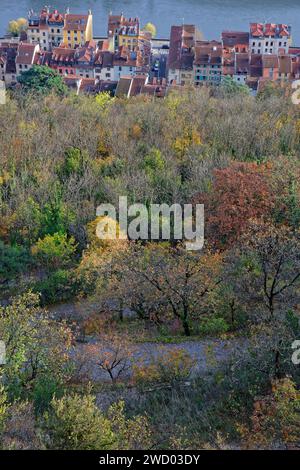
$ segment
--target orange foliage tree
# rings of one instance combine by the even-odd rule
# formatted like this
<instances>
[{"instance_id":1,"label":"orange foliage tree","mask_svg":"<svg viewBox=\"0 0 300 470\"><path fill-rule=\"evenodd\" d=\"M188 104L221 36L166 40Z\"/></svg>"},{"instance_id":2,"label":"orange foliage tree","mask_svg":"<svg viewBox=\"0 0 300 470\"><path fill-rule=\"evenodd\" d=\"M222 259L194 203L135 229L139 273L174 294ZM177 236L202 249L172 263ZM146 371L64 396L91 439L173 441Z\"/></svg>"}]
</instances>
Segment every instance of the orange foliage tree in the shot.
<instances>
[{"instance_id":1,"label":"orange foliage tree","mask_svg":"<svg viewBox=\"0 0 300 470\"><path fill-rule=\"evenodd\" d=\"M270 169L268 165L258 165L255 163L244 163L234 162L229 166L222 169L218 169L214 171L214 178L211 191L206 194L199 194L194 197L193 203L204 203L205 207L205 213L206 235L208 239L218 246L223 248L231 245L247 230L249 222L252 218L259 219L270 219L274 205L274 198L270 180Z\"/></svg>"}]
</instances>

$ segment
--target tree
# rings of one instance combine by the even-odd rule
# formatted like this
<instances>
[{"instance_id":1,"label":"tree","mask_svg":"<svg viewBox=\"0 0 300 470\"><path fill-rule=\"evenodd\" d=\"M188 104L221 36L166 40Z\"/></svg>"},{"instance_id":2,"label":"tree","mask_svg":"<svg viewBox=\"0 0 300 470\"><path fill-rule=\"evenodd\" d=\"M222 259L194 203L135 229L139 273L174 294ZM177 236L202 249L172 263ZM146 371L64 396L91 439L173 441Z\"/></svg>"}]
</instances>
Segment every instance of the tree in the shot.
<instances>
[{"instance_id":1,"label":"tree","mask_svg":"<svg viewBox=\"0 0 300 470\"><path fill-rule=\"evenodd\" d=\"M67 92L67 88L64 82L62 77L54 70L46 66L34 65L30 70L23 72L18 78L19 83L21 84L22 88L25 92L39 93L44 95L49 94L52 92L56 93L60 95L65 95Z\"/></svg>"},{"instance_id":2,"label":"tree","mask_svg":"<svg viewBox=\"0 0 300 470\"><path fill-rule=\"evenodd\" d=\"M57 323L39 308L39 296L29 292L13 299L12 303L5 307L0 307L0 336L6 346L6 363L3 367L3 376L11 392L17 395L26 391L29 392L33 390L40 379L50 376L58 382L66 380L68 376L68 371L66 367L70 360L68 352L71 346L72 334L69 328L63 323Z\"/></svg>"},{"instance_id":3,"label":"tree","mask_svg":"<svg viewBox=\"0 0 300 470\"><path fill-rule=\"evenodd\" d=\"M291 345L299 333L299 322L297 316L297 306L299 299L300 273L300 245L299 234L285 226L278 227L268 224L252 221L248 232L242 237L239 247L231 252L227 260L227 268L224 277L228 283L233 286L234 297L247 314L250 337L257 355L261 357L258 368L269 376L280 378L291 365L290 352Z\"/></svg>"},{"instance_id":4,"label":"tree","mask_svg":"<svg viewBox=\"0 0 300 470\"><path fill-rule=\"evenodd\" d=\"M156 28L154 24L150 22L149 22L144 26L143 30L147 32L150 32L153 38L156 37L157 32Z\"/></svg>"},{"instance_id":5,"label":"tree","mask_svg":"<svg viewBox=\"0 0 300 470\"><path fill-rule=\"evenodd\" d=\"M31 251L33 256L34 256L41 266L44 266L48 270L57 269L69 266L72 260L72 256L73 256L76 250L76 245L74 237L68 238L67 234L57 233L51 235L46 235L43 239L39 239L37 243L32 247Z\"/></svg>"},{"instance_id":6,"label":"tree","mask_svg":"<svg viewBox=\"0 0 300 470\"><path fill-rule=\"evenodd\" d=\"M229 76L226 76L226 77L222 79L221 86L219 90L222 93L226 96L241 94L248 96L250 95L250 90L248 86L244 84L240 83L238 83Z\"/></svg>"},{"instance_id":7,"label":"tree","mask_svg":"<svg viewBox=\"0 0 300 470\"><path fill-rule=\"evenodd\" d=\"M246 163L234 162L226 168L214 170L214 180L210 191L206 194L198 194L193 198L194 203L204 203L205 207L205 223L206 235L209 241L213 242L218 247L227 247L238 241L241 236L248 229L251 219L255 219L270 220L274 206L275 200L270 180L270 169L265 165L258 165L254 163Z\"/></svg>"},{"instance_id":8,"label":"tree","mask_svg":"<svg viewBox=\"0 0 300 470\"><path fill-rule=\"evenodd\" d=\"M151 244L147 246L134 245L119 259L122 276L113 280L118 283L124 283L122 288L117 287L122 296L125 291L124 300L133 308L137 308L139 312L151 311L151 316L163 314L165 318L171 318L179 320L183 328L185 335L189 336L191 332L191 321L198 318L205 304L206 299L220 281L219 272L222 258L217 254L213 255L208 253L189 252L179 246L173 248L164 244Z\"/></svg>"},{"instance_id":9,"label":"tree","mask_svg":"<svg viewBox=\"0 0 300 470\"><path fill-rule=\"evenodd\" d=\"M26 19L24 18L18 18L20 19L10 21L8 27L8 32L12 34L12 35L16 37L19 36L22 31L26 31L28 27L28 23Z\"/></svg>"},{"instance_id":10,"label":"tree","mask_svg":"<svg viewBox=\"0 0 300 470\"><path fill-rule=\"evenodd\" d=\"M248 231L242 238L238 249L232 252L236 262L231 270L236 293L245 307L257 313L259 320L271 321L277 315L294 307L297 303L300 280L300 245L299 234L285 226L277 227L269 223L264 223L257 221L252 221Z\"/></svg>"},{"instance_id":11,"label":"tree","mask_svg":"<svg viewBox=\"0 0 300 470\"><path fill-rule=\"evenodd\" d=\"M100 342L101 346L95 345L90 345L88 349L91 356L101 370L107 373L114 384L120 377L128 372L131 366L131 362L133 353L133 346L125 336L112 332L106 332L100 336Z\"/></svg>"}]
</instances>

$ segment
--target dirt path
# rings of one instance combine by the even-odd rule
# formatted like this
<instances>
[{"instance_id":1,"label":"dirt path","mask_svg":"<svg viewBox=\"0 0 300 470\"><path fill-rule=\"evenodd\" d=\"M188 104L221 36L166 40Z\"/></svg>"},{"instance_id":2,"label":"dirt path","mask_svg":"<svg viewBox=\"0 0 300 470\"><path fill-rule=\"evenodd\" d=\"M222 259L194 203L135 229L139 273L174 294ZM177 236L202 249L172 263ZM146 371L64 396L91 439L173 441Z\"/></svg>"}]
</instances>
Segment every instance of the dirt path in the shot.
<instances>
[{"instance_id":1,"label":"dirt path","mask_svg":"<svg viewBox=\"0 0 300 470\"><path fill-rule=\"evenodd\" d=\"M228 360L233 352L241 348L245 349L245 340L239 339L222 340L218 339L207 339L192 341L183 341L179 343L162 344L151 342L134 344L133 348L131 364L125 376L130 377L132 373L132 366L142 361L146 363L150 361L152 357L159 354L159 350L163 347L165 351L176 349L184 349L195 361L195 366L193 369L193 374L203 374L216 368ZM74 351L79 365L86 364L82 367L82 371L92 382L101 382L111 380L106 372L102 371L97 364L96 357L99 350L99 355L103 347L99 339L89 339L88 343L77 343ZM71 302L54 306L48 309L56 319L60 320L77 321L81 322L99 309L99 304L83 301L75 303ZM93 344L93 351L96 355L91 357L89 353L89 348Z\"/></svg>"},{"instance_id":2,"label":"dirt path","mask_svg":"<svg viewBox=\"0 0 300 470\"><path fill-rule=\"evenodd\" d=\"M202 374L214 369L228 360L233 352L237 350L241 345L241 340L220 340L205 339L194 341L184 341L180 343L172 344L144 343L134 345L130 367L124 376L128 378L132 375L132 366L142 361L146 364L154 357L158 355L162 347L165 353L174 349L185 349L195 361L195 366L192 371L194 375ZM79 362L83 359L87 364L85 371L91 381L100 382L110 380L107 372L102 371L98 365L94 355L92 359L89 354L89 347L93 344L93 351L99 351L99 357L101 352L102 346L100 340L91 340L87 343L78 343L76 347L76 353Z\"/></svg>"}]
</instances>

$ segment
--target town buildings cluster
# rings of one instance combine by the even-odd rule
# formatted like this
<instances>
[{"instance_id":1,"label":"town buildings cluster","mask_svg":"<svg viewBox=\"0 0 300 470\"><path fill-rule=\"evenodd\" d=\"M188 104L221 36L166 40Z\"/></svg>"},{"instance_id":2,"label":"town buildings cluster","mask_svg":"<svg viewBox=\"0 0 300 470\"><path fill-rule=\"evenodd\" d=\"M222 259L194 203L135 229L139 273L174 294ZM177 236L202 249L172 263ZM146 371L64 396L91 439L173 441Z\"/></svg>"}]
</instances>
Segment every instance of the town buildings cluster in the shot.
<instances>
[{"instance_id":1,"label":"town buildings cluster","mask_svg":"<svg viewBox=\"0 0 300 470\"><path fill-rule=\"evenodd\" d=\"M291 26L284 24L252 23L248 32L223 31L220 40L205 41L195 25L171 26L170 40L157 40L152 37L150 32L141 30L139 18L127 18L122 14L108 16L107 37L96 40L93 35L93 16L90 10L85 14L71 14L68 8L64 13L44 7L38 15L31 10L28 15L28 28L26 32L22 32L16 40L8 37L0 42L0 77L9 87L18 83L18 76L35 65L44 65L56 70L64 79L65 83L77 91L94 92L108 91L119 96L130 96L143 93L164 97L169 88L187 86L218 85L227 77L231 77L235 82L248 85L252 90L256 90L268 81L289 81L300 77L300 48L292 47Z\"/></svg>"},{"instance_id":2,"label":"town buildings cluster","mask_svg":"<svg viewBox=\"0 0 300 470\"><path fill-rule=\"evenodd\" d=\"M284 24L251 23L249 32L223 31L220 40L206 41L199 39L200 33L194 25L172 26L171 31L168 67L168 75L169 83L175 82L179 85L193 85L198 86L204 84L216 85L221 83L226 77L230 77L238 83L246 84L255 91L267 81L285 81L300 78L300 49L292 46L291 35L291 27Z\"/></svg>"}]
</instances>

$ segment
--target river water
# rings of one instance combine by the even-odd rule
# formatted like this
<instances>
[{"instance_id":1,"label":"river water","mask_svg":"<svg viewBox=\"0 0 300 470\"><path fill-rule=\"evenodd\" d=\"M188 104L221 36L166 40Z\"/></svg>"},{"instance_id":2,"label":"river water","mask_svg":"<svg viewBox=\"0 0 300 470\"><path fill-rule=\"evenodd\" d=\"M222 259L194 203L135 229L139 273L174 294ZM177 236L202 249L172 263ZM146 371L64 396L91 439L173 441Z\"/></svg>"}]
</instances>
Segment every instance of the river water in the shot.
<instances>
[{"instance_id":1,"label":"river water","mask_svg":"<svg viewBox=\"0 0 300 470\"><path fill-rule=\"evenodd\" d=\"M106 34L107 26L107 17L110 11L116 14L122 12L127 16L139 16L143 24L150 21L156 25L159 37L168 37L171 24L189 23L196 24L207 39L219 38L223 29L248 30L248 24L255 21L280 22L291 24L293 29L293 40L294 44L300 45L300 0L253 0L249 1L241 0L72 0L19 0L0 0L0 37L4 34L10 19L26 16L29 9L39 10L46 3L53 7L63 10L69 5L71 12L85 12L91 7L94 18L94 34L98 36Z\"/></svg>"}]
</instances>

